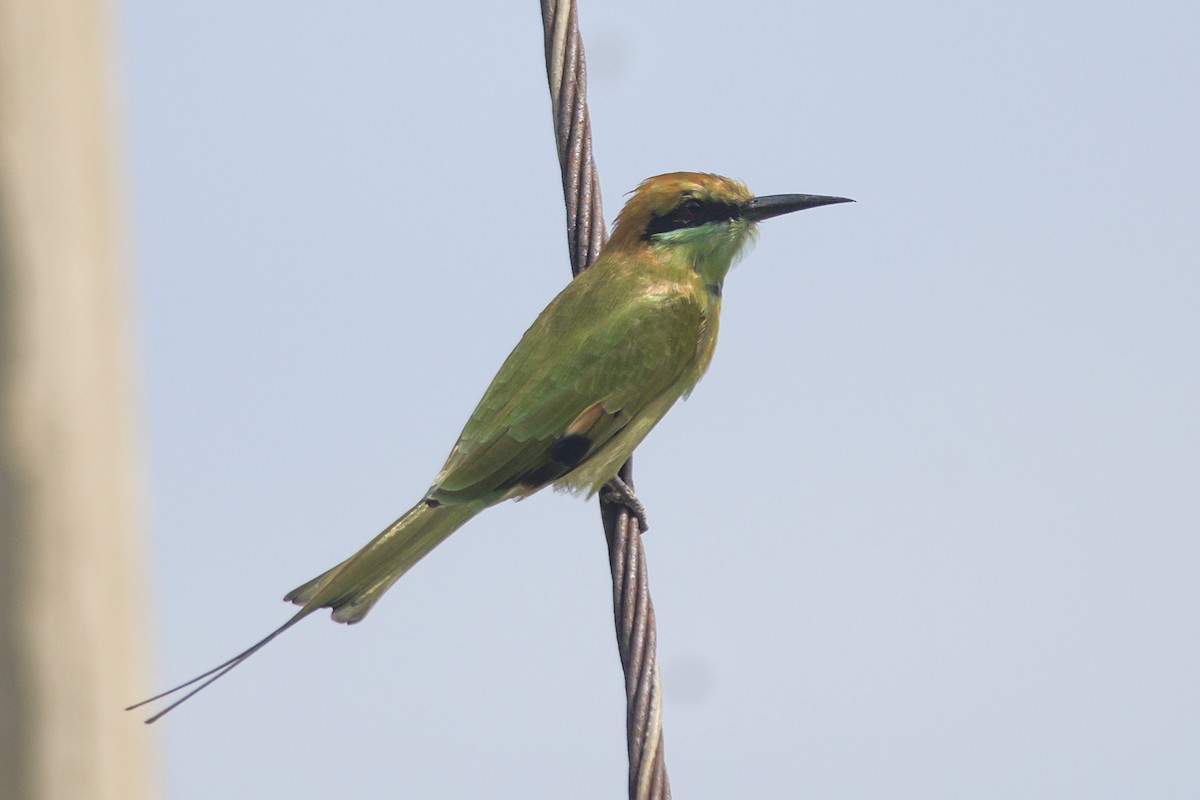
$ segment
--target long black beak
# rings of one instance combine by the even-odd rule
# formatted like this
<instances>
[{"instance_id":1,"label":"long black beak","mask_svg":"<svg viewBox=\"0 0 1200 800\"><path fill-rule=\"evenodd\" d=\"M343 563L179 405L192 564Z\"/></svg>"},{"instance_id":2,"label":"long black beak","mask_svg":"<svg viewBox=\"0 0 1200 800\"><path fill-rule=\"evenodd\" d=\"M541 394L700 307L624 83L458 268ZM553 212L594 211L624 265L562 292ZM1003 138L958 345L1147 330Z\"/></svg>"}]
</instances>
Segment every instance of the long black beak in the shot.
<instances>
[{"instance_id":1,"label":"long black beak","mask_svg":"<svg viewBox=\"0 0 1200 800\"><path fill-rule=\"evenodd\" d=\"M803 194L787 194L755 197L743 204L742 211L745 218L754 222L797 211L832 204L855 202L849 198Z\"/></svg>"}]
</instances>

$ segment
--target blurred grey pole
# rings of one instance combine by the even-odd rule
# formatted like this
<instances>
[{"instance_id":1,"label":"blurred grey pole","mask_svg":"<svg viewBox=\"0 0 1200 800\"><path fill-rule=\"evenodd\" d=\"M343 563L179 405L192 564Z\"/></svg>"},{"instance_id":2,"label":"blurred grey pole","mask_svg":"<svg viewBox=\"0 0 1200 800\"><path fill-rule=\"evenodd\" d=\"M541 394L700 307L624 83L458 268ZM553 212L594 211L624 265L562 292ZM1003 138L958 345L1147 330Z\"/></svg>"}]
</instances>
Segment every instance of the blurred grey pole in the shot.
<instances>
[{"instance_id":1,"label":"blurred grey pole","mask_svg":"<svg viewBox=\"0 0 1200 800\"><path fill-rule=\"evenodd\" d=\"M10 800L77 798L135 800L151 797L153 787L147 732L120 711L145 685L145 621L138 485L121 189L118 172L108 6L95 0L0 0L0 796Z\"/></svg>"}]
</instances>

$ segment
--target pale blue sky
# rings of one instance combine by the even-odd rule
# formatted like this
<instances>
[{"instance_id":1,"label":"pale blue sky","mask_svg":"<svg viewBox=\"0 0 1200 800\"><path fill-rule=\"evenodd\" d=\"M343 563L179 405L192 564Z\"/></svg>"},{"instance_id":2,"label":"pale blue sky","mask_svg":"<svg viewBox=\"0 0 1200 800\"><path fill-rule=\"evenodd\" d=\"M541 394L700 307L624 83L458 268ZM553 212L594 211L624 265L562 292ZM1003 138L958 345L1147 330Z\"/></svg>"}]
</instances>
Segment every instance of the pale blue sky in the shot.
<instances>
[{"instance_id":1,"label":"pale blue sky","mask_svg":"<svg viewBox=\"0 0 1200 800\"><path fill-rule=\"evenodd\" d=\"M669 776L678 798L1193 798L1200 794L1200 111L1200 5L1179 3L678 3L595 0L582 6L597 156L610 221L626 192L648 175L685 168L740 176L756 191L842 194L860 202L765 222L758 247L727 281L721 343L710 375L638 451L637 484L651 514L646 543L659 624ZM502 358L568 274L537 4L124 2L118 14L149 490L158 677L165 686L221 661L285 619L284 592L350 554L420 496ZM313 617L146 734L160 740L167 798L494 797L620 798L626 790L623 689L611 627L611 588L595 505L551 494L492 510L467 526L399 583L364 624L350 629Z\"/></svg>"}]
</instances>

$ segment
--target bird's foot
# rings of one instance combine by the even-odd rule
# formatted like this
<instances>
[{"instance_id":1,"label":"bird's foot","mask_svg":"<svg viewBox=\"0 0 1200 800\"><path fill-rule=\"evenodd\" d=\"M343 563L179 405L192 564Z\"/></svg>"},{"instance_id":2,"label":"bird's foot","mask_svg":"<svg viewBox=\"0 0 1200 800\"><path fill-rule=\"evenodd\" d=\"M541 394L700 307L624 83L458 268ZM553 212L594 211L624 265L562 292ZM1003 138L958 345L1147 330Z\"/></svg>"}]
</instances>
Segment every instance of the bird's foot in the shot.
<instances>
[{"instance_id":1,"label":"bird's foot","mask_svg":"<svg viewBox=\"0 0 1200 800\"><path fill-rule=\"evenodd\" d=\"M644 507L630 486L618 476L614 476L603 488L601 492L601 502L623 506L637 519L640 533L644 533L649 530Z\"/></svg>"}]
</instances>

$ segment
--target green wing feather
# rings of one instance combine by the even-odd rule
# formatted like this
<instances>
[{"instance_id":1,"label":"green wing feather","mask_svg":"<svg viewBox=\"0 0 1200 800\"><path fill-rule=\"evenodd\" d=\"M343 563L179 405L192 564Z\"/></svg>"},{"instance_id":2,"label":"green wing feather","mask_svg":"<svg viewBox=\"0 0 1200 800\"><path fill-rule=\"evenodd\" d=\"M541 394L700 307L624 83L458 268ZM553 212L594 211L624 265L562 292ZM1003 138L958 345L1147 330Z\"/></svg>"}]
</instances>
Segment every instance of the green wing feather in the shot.
<instances>
[{"instance_id":1,"label":"green wing feather","mask_svg":"<svg viewBox=\"0 0 1200 800\"><path fill-rule=\"evenodd\" d=\"M698 356L698 343L705 324L705 312L693 295L667 283L651 283L596 266L579 277L544 310L506 360L473 413L428 496L443 503L493 502L505 497L530 493L586 461L654 399L676 387ZM568 447L564 437L573 433L578 437ZM672 401L692 386L678 388Z\"/></svg>"}]
</instances>

